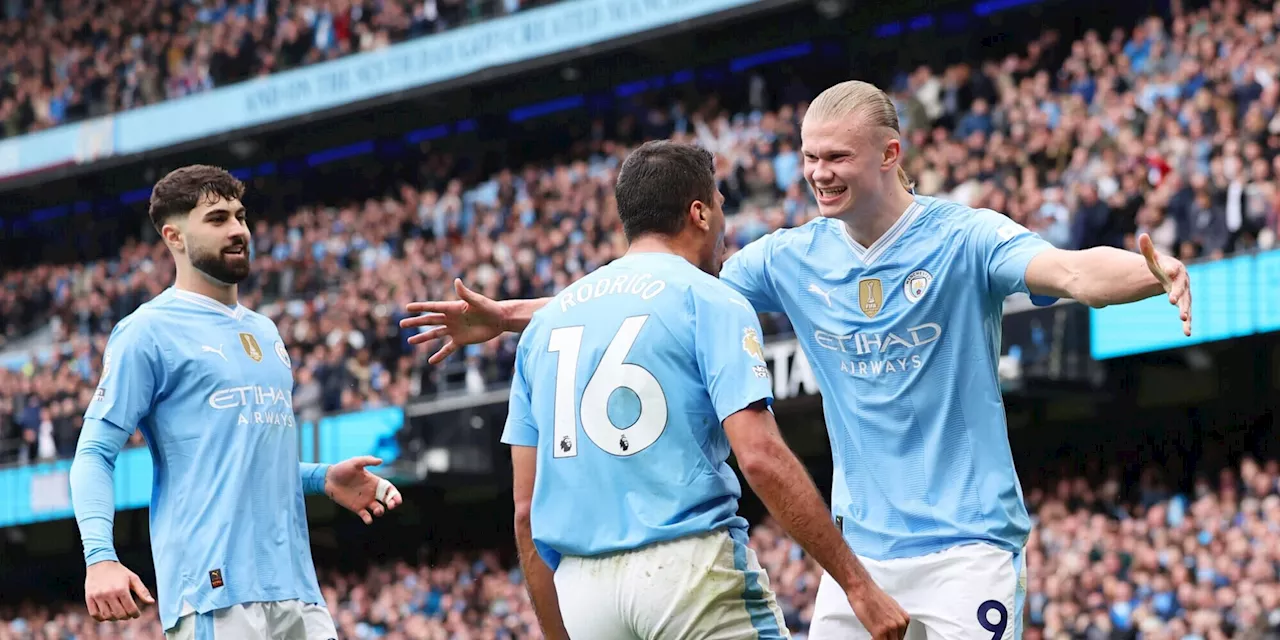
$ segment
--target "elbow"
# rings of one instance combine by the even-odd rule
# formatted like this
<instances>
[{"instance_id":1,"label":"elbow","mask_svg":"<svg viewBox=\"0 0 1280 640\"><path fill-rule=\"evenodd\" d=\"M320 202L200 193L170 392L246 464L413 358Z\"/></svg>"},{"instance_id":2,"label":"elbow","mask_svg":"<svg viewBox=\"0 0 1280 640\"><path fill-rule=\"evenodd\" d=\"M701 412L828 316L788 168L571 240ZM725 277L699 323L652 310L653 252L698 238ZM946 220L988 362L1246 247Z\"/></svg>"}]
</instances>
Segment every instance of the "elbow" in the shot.
<instances>
[{"instance_id":1,"label":"elbow","mask_svg":"<svg viewBox=\"0 0 1280 640\"><path fill-rule=\"evenodd\" d=\"M514 524L518 535L531 532L531 501L517 501L515 505Z\"/></svg>"},{"instance_id":2,"label":"elbow","mask_svg":"<svg viewBox=\"0 0 1280 640\"><path fill-rule=\"evenodd\" d=\"M781 455L774 451L774 442L762 442L755 446L745 449L737 454L739 468L750 485L755 486L761 482L766 482L774 473Z\"/></svg>"},{"instance_id":3,"label":"elbow","mask_svg":"<svg viewBox=\"0 0 1280 640\"><path fill-rule=\"evenodd\" d=\"M1102 308L1108 303L1100 297L1096 287L1091 286L1092 280L1073 264L1065 264L1061 270L1061 274L1051 295L1061 298L1063 297L1071 299L1092 308Z\"/></svg>"},{"instance_id":4,"label":"elbow","mask_svg":"<svg viewBox=\"0 0 1280 640\"><path fill-rule=\"evenodd\" d=\"M1100 309L1108 306L1106 301L1100 298L1092 292L1083 287L1079 289L1069 289L1070 292L1068 297L1088 307L1095 309Z\"/></svg>"},{"instance_id":5,"label":"elbow","mask_svg":"<svg viewBox=\"0 0 1280 640\"><path fill-rule=\"evenodd\" d=\"M769 475L771 465L768 461L763 459L763 456L753 455L744 459L739 456L739 467L748 484L754 487L764 478Z\"/></svg>"}]
</instances>

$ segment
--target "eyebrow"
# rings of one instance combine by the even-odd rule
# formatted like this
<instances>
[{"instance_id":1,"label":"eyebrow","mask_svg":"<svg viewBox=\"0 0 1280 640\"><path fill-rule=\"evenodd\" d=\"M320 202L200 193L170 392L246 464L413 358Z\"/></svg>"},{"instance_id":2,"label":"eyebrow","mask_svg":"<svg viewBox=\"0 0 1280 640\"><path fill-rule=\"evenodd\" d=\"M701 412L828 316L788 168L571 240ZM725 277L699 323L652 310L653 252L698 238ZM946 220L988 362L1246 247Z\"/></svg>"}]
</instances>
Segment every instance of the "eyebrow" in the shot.
<instances>
[{"instance_id":1,"label":"eyebrow","mask_svg":"<svg viewBox=\"0 0 1280 640\"><path fill-rule=\"evenodd\" d=\"M207 219L211 216L216 214L229 213L236 215L245 214L247 211L245 207L241 206L233 211L226 207L220 207L212 209L206 212L203 217Z\"/></svg>"}]
</instances>

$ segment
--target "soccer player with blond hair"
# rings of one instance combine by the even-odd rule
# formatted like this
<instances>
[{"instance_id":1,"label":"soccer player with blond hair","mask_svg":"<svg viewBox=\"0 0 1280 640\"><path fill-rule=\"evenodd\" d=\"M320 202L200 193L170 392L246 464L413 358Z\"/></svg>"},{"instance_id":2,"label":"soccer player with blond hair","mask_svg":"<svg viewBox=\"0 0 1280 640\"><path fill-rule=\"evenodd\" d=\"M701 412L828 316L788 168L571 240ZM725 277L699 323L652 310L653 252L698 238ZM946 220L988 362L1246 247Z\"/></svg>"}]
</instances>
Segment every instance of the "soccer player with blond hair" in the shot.
<instances>
[{"instance_id":1,"label":"soccer player with blond hair","mask_svg":"<svg viewBox=\"0 0 1280 640\"><path fill-rule=\"evenodd\" d=\"M1132 302L1163 294L1176 307L1186 335L1191 333L1191 290L1183 263L1156 252L1148 235L1139 237L1140 254L1104 247L1073 251L1058 249L1002 214L916 194L905 170L896 110L886 94L871 84L850 80L827 89L810 104L802 124L803 168L821 216L798 228L778 230L746 246L726 261L720 278L762 312L786 312L819 383L834 462L831 508L836 525L875 581L911 616L908 638L1006 640L1020 638L1026 579L1023 550L1032 526L1014 467L997 375L1003 302L1007 296L1023 292L1040 306L1067 297L1093 307ZM550 299L494 302L459 285L462 300L410 304L409 311L428 314L404 321L406 326L434 326L411 341L449 338L432 360L438 361L462 346L525 327L532 312ZM869 635L839 585L823 575L809 636L811 640L865 638Z\"/></svg>"}]
</instances>

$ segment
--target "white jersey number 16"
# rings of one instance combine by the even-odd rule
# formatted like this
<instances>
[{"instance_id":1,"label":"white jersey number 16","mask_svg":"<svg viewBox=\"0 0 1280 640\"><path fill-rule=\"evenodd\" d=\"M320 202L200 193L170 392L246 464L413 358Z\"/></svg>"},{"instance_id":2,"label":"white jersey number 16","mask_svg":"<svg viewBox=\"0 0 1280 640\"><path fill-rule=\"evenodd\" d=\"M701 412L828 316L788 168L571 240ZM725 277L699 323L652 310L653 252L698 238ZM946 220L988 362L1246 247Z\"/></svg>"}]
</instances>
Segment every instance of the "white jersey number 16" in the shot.
<instances>
[{"instance_id":1,"label":"white jersey number 16","mask_svg":"<svg viewBox=\"0 0 1280 640\"><path fill-rule=\"evenodd\" d=\"M626 318L610 343L583 391L580 416L583 429L590 440L602 450L616 456L631 456L651 446L664 433L667 423L668 408L664 392L653 374L639 365L623 362L648 318L645 314ZM556 328L550 333L548 351L558 354L554 404L554 458L575 457L578 450L575 408L575 392L579 356L584 326ZM627 428L620 429L614 425L608 414L608 403L612 393L619 388L628 388L638 397L640 406L639 418Z\"/></svg>"}]
</instances>

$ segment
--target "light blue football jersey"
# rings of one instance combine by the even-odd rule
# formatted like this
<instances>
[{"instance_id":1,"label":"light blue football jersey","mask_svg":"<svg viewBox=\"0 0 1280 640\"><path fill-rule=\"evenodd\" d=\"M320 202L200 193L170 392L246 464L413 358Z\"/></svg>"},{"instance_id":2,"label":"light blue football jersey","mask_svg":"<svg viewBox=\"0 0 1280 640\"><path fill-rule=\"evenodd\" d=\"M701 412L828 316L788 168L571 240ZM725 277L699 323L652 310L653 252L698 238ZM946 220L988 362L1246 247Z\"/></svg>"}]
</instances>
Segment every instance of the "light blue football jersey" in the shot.
<instances>
[{"instance_id":1,"label":"light blue football jersey","mask_svg":"<svg viewBox=\"0 0 1280 640\"><path fill-rule=\"evenodd\" d=\"M832 510L855 553L878 560L924 555L964 543L984 541L1015 552L1024 546L1031 526L1013 463L997 372L1004 298L1027 290L1023 275L1030 260L1050 244L999 213L920 196L872 247L858 246L838 219L817 219L799 228L777 231L746 246L727 261L720 278L745 296L760 311L786 312L819 384L834 460Z\"/></svg>"},{"instance_id":2,"label":"light blue football jersey","mask_svg":"<svg viewBox=\"0 0 1280 640\"><path fill-rule=\"evenodd\" d=\"M167 630L187 611L204 613L242 603L293 600L323 605L311 555L292 401L293 378L289 355L273 321L242 306L232 308L199 294L170 288L118 323L108 341L99 385L84 418L104 421L130 433L139 428L145 437L155 466L150 512L150 528L161 621ZM99 551L113 555L109 530L90 526L77 508L89 563Z\"/></svg>"},{"instance_id":3,"label":"light blue football jersey","mask_svg":"<svg viewBox=\"0 0 1280 640\"><path fill-rule=\"evenodd\" d=\"M679 256L659 252L626 255L569 286L535 315L519 341L504 444L537 447L537 472L531 509L532 536L541 555L553 569L562 555L594 556L721 529L745 529L747 522L736 514L742 487L726 460L731 450L721 421L757 401L773 402L771 382L764 360L758 316L741 295Z\"/></svg>"}]
</instances>

